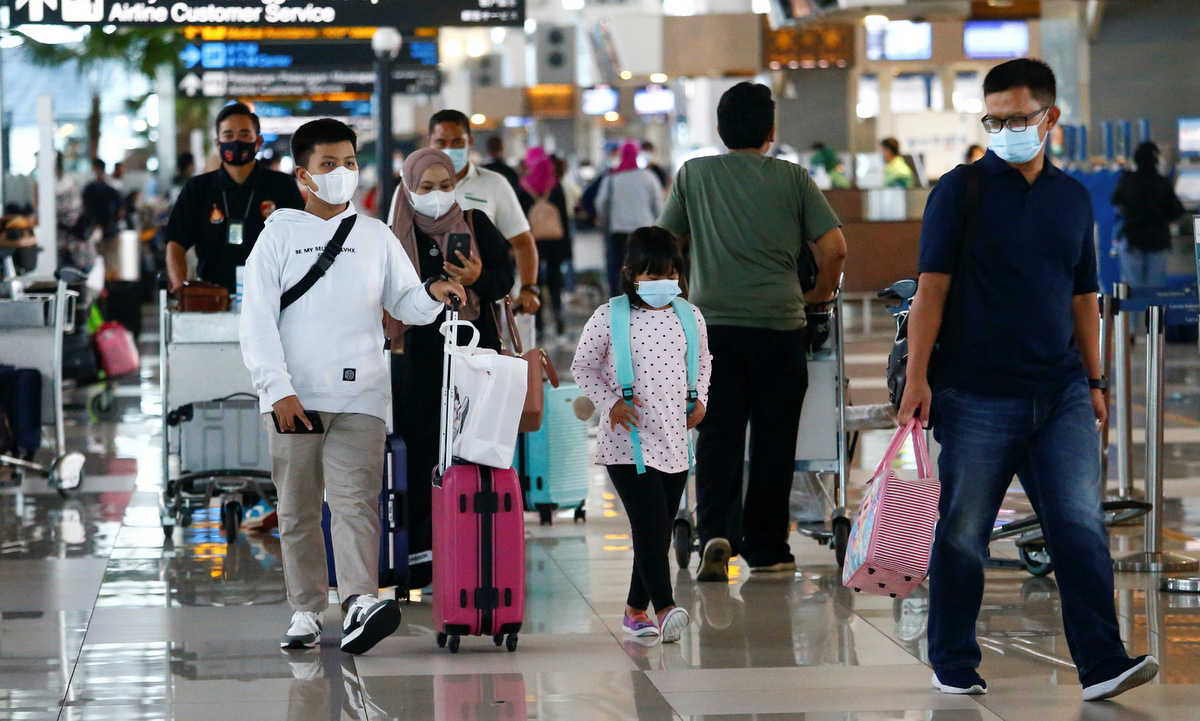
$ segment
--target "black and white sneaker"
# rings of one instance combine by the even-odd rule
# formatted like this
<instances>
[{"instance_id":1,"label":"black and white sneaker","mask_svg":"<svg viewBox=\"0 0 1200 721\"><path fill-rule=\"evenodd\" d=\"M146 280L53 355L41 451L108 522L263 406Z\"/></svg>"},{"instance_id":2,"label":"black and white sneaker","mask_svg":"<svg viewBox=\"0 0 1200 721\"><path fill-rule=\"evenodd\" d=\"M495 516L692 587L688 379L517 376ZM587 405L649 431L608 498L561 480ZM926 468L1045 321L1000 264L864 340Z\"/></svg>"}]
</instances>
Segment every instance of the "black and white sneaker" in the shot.
<instances>
[{"instance_id":1,"label":"black and white sneaker","mask_svg":"<svg viewBox=\"0 0 1200 721\"><path fill-rule=\"evenodd\" d=\"M1101 663L1099 667L1084 675L1082 679L1084 701L1097 701L1111 698L1150 681L1158 674L1159 664L1154 656L1145 655L1135 658L1127 658L1111 659Z\"/></svg>"},{"instance_id":2,"label":"black and white sneaker","mask_svg":"<svg viewBox=\"0 0 1200 721\"><path fill-rule=\"evenodd\" d=\"M393 633L399 626L401 619L401 612L398 602L394 600L382 601L370 595L359 595L354 597L344 619L341 648L344 652L357 655L367 652L380 641Z\"/></svg>"},{"instance_id":3,"label":"black and white sneaker","mask_svg":"<svg viewBox=\"0 0 1200 721\"><path fill-rule=\"evenodd\" d=\"M305 611L298 611L293 614L291 624L280 644L281 649L294 650L311 649L320 645L322 626L318 613Z\"/></svg>"}]
</instances>

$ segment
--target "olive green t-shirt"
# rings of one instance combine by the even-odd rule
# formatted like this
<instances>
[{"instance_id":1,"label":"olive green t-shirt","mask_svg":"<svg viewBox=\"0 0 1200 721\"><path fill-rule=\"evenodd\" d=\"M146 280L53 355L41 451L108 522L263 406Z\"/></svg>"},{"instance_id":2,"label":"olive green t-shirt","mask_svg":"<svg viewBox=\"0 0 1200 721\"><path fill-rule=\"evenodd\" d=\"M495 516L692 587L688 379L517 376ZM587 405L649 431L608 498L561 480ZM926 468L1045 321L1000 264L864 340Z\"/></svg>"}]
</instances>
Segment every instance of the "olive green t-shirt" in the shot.
<instances>
[{"instance_id":1,"label":"olive green t-shirt","mask_svg":"<svg viewBox=\"0 0 1200 721\"><path fill-rule=\"evenodd\" d=\"M709 325L728 325L790 331L805 326L804 302L796 267L802 242L812 242L841 225L839 219L806 170L799 165L749 152L732 152L725 155L693 159L681 166L657 224L679 235L690 235L689 300L701 309Z\"/></svg>"}]
</instances>

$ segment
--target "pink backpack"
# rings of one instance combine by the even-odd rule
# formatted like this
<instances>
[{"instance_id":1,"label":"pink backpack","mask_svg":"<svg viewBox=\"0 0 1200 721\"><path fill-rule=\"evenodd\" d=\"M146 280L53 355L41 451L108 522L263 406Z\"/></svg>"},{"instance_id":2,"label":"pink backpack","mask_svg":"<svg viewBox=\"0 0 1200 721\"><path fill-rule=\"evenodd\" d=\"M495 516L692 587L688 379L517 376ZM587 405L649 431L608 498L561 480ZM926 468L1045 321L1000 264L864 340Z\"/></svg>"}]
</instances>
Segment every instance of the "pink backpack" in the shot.
<instances>
[{"instance_id":1,"label":"pink backpack","mask_svg":"<svg viewBox=\"0 0 1200 721\"><path fill-rule=\"evenodd\" d=\"M541 196L534 196L535 200L528 213L528 218L531 228L531 232L535 240L541 241L560 240L565 237L565 232L559 211L549 200L549 193Z\"/></svg>"}]
</instances>

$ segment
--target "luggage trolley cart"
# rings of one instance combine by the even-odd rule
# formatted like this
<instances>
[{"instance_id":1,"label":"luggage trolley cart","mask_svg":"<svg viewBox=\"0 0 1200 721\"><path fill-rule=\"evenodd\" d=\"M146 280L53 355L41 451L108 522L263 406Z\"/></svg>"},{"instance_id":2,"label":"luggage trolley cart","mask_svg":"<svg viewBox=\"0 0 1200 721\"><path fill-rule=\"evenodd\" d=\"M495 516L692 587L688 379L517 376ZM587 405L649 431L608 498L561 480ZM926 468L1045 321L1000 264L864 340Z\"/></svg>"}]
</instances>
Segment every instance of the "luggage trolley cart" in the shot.
<instances>
[{"instance_id":1,"label":"luggage trolley cart","mask_svg":"<svg viewBox=\"0 0 1200 721\"><path fill-rule=\"evenodd\" d=\"M268 436L263 426L251 377L243 362L238 334L239 314L232 312L204 313L181 312L168 308L168 296L164 289L160 293L160 377L163 411L163 489L160 499L160 516L165 536L171 536L175 525L189 527L194 511L209 507L213 498L219 498L221 527L227 542L236 540L248 501L255 497L274 501Z\"/></svg>"},{"instance_id":2,"label":"luggage trolley cart","mask_svg":"<svg viewBox=\"0 0 1200 721\"><path fill-rule=\"evenodd\" d=\"M825 343L807 353L808 375L808 388L805 396L795 457L795 475L808 474L821 485L821 494L832 508L829 525L819 528L800 526L798 531L834 549L839 567L843 561L851 525L846 496L848 446L846 431L846 387L843 348L842 300L839 293L829 312L829 336ZM674 523L673 540L676 560L681 568L687 567L693 551L699 552L699 539L696 533L694 512L689 509L687 491ZM825 489L822 477L830 477L832 492Z\"/></svg>"},{"instance_id":3,"label":"luggage trolley cart","mask_svg":"<svg viewBox=\"0 0 1200 721\"><path fill-rule=\"evenodd\" d=\"M55 293L21 295L16 298L0 299L0 362L39 371L42 376L42 425L53 427L53 458L46 464L31 459L0 455L0 465L11 467L21 472L30 471L47 477L52 487L65 497L69 491L78 487L83 481L84 455L76 452L68 453L65 446L65 426L63 406L63 337L73 330L77 293L67 289L68 278L58 278Z\"/></svg>"},{"instance_id":4,"label":"luggage trolley cart","mask_svg":"<svg viewBox=\"0 0 1200 721\"><path fill-rule=\"evenodd\" d=\"M799 480L811 480L831 508L828 526L799 526L798 531L833 549L839 567L843 564L851 525L850 513L847 508L848 458L848 440L846 432L846 408L847 384L845 375L842 301L839 293L830 310L828 341L808 353L808 389L805 396L796 450L793 485Z\"/></svg>"}]
</instances>

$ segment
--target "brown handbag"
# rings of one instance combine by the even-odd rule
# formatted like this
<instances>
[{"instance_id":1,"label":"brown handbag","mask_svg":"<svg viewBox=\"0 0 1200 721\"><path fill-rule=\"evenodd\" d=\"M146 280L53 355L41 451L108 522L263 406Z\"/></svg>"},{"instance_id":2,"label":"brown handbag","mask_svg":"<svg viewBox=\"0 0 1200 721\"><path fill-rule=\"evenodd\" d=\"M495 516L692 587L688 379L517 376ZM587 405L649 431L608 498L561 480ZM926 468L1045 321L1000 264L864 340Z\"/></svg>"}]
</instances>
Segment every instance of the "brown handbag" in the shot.
<instances>
[{"instance_id":1,"label":"brown handbag","mask_svg":"<svg viewBox=\"0 0 1200 721\"><path fill-rule=\"evenodd\" d=\"M205 281L193 280L184 282L178 292L179 302L179 310L183 312L224 312L230 309L230 298L229 291L223 286Z\"/></svg>"},{"instance_id":2,"label":"brown handbag","mask_svg":"<svg viewBox=\"0 0 1200 721\"><path fill-rule=\"evenodd\" d=\"M540 429L544 412L545 396L543 376L553 389L559 386L558 375L545 349L538 348L523 352L522 344L512 308L511 299L507 297L503 299L505 324L501 325L499 317L494 305L492 306L501 340L501 354L523 358L528 363L528 374L527 393L518 430L522 433L534 432ZM507 327L511 345L504 342L505 326Z\"/></svg>"}]
</instances>

